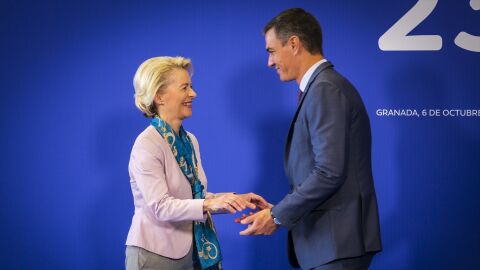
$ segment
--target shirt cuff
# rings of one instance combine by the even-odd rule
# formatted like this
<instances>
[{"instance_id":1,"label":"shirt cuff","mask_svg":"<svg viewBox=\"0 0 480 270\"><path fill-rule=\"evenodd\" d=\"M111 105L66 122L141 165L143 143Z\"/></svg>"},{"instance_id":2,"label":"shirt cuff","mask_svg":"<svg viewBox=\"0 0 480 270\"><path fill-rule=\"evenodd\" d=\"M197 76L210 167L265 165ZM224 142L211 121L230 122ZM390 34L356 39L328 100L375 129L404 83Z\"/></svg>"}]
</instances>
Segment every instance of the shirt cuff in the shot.
<instances>
[{"instance_id":1,"label":"shirt cuff","mask_svg":"<svg viewBox=\"0 0 480 270\"><path fill-rule=\"evenodd\" d=\"M205 222L206 218L206 216L204 213L203 208L204 200L206 199L193 199L192 202L192 208L195 214L195 215L193 218L194 222L195 221Z\"/></svg>"}]
</instances>

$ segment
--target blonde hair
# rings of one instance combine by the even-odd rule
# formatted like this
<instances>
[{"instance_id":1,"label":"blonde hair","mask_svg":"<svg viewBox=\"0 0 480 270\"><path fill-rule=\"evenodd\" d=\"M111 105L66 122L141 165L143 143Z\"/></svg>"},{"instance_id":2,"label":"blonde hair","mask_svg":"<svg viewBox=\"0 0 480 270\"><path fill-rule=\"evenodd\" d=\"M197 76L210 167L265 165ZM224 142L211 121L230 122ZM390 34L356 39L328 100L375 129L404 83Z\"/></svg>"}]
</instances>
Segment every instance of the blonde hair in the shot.
<instances>
[{"instance_id":1,"label":"blonde hair","mask_svg":"<svg viewBox=\"0 0 480 270\"><path fill-rule=\"evenodd\" d=\"M171 72L176 69L184 69L188 71L191 76L193 68L190 59L178 56L176 57L157 57L151 58L143 62L136 71L133 81L133 85L135 90L135 104L138 109L143 112L146 117L153 117L157 114L157 110L154 101L155 96L165 88L169 83L169 77Z\"/></svg>"}]
</instances>

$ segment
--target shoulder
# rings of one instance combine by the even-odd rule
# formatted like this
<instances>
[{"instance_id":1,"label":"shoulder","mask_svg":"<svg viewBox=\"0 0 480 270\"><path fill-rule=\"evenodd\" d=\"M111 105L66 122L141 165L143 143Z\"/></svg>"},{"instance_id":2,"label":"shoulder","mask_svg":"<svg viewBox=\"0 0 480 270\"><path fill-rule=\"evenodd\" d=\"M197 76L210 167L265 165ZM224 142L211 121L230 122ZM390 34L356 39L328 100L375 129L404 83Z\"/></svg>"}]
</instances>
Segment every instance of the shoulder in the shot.
<instances>
[{"instance_id":1,"label":"shoulder","mask_svg":"<svg viewBox=\"0 0 480 270\"><path fill-rule=\"evenodd\" d=\"M333 95L334 96L340 95L341 96L345 96L338 82L323 78L319 78L317 77L312 83L308 91L309 91L308 96L311 96L305 100L307 104L313 103L314 104L320 99L328 98Z\"/></svg>"},{"instance_id":2,"label":"shoulder","mask_svg":"<svg viewBox=\"0 0 480 270\"><path fill-rule=\"evenodd\" d=\"M346 78L344 77L331 66L320 72L315 78L312 83L312 87L319 86L336 86L337 88L346 81Z\"/></svg>"},{"instance_id":3,"label":"shoulder","mask_svg":"<svg viewBox=\"0 0 480 270\"><path fill-rule=\"evenodd\" d=\"M313 82L312 84L312 88L323 88L321 87L330 88L334 88L338 91L344 92L346 94L352 91L357 91L353 85L349 80L336 70L332 66L320 72Z\"/></svg>"},{"instance_id":4,"label":"shoulder","mask_svg":"<svg viewBox=\"0 0 480 270\"><path fill-rule=\"evenodd\" d=\"M309 89L310 95L313 96L310 100L312 102L317 99L327 98L331 96L340 96L338 97L349 99L349 93L356 90L355 89L352 84L343 76L338 72L332 66L324 70L317 75L314 79Z\"/></svg>"},{"instance_id":5,"label":"shoulder","mask_svg":"<svg viewBox=\"0 0 480 270\"><path fill-rule=\"evenodd\" d=\"M318 117L318 112L323 112L319 115L322 115L327 112L331 112L339 110L343 110L348 111L351 106L351 102L341 80L332 80L327 76L322 75L324 74L320 74L312 83L305 98L304 103L305 108L304 113L310 117Z\"/></svg>"},{"instance_id":6,"label":"shoulder","mask_svg":"<svg viewBox=\"0 0 480 270\"><path fill-rule=\"evenodd\" d=\"M132 148L132 152L147 152L152 154L159 153L163 152L164 148L167 146L164 140L154 127L150 125L142 131L137 137Z\"/></svg>"}]
</instances>

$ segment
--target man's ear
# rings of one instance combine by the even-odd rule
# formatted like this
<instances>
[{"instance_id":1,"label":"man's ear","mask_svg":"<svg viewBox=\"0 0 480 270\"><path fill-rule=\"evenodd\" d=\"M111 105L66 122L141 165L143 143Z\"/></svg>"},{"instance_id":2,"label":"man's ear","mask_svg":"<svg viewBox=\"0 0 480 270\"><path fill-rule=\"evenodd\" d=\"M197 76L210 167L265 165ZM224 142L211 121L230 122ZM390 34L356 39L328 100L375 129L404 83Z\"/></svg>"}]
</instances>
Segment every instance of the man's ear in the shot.
<instances>
[{"instance_id":1,"label":"man's ear","mask_svg":"<svg viewBox=\"0 0 480 270\"><path fill-rule=\"evenodd\" d=\"M289 38L288 43L288 44L292 50L295 56L296 55L299 53L301 44L299 37L295 35L293 35Z\"/></svg>"}]
</instances>

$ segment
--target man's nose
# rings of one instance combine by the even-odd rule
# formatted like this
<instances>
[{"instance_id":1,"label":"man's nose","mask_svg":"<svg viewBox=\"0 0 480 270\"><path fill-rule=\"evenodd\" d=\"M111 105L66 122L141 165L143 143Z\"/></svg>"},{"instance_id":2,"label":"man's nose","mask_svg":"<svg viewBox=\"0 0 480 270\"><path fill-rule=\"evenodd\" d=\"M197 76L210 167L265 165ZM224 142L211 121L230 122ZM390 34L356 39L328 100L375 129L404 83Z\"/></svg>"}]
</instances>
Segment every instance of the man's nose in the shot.
<instances>
[{"instance_id":1,"label":"man's nose","mask_svg":"<svg viewBox=\"0 0 480 270\"><path fill-rule=\"evenodd\" d=\"M268 67L273 67L275 65L273 60L271 56L269 56L268 59Z\"/></svg>"}]
</instances>

